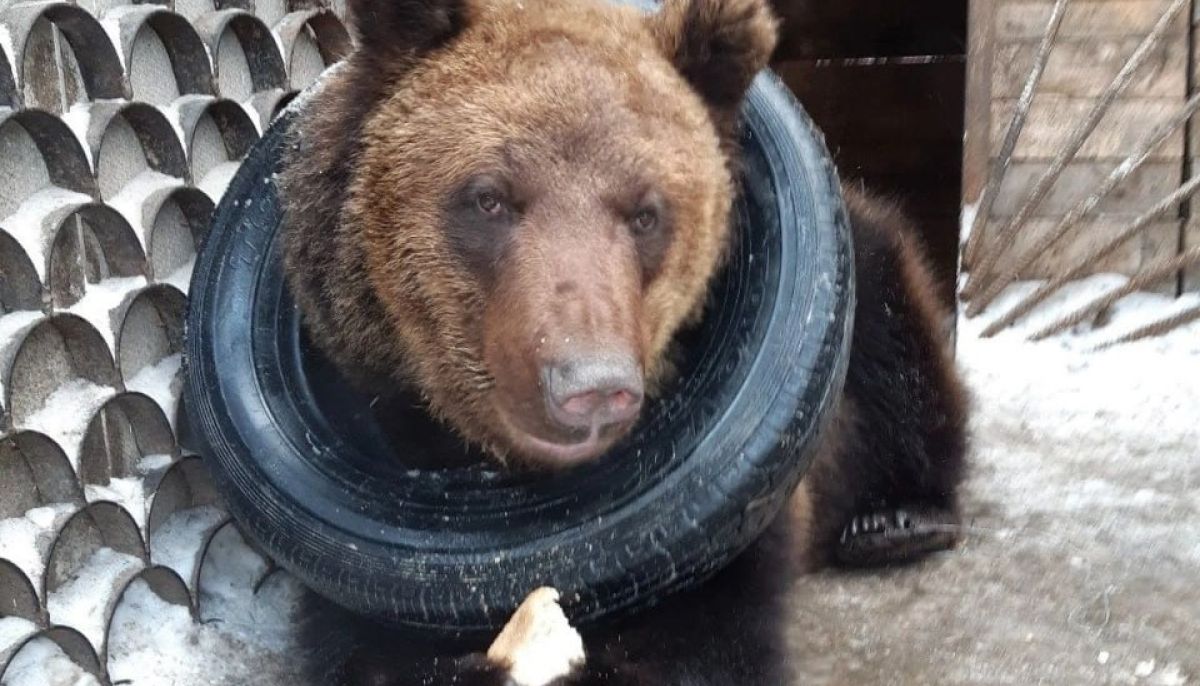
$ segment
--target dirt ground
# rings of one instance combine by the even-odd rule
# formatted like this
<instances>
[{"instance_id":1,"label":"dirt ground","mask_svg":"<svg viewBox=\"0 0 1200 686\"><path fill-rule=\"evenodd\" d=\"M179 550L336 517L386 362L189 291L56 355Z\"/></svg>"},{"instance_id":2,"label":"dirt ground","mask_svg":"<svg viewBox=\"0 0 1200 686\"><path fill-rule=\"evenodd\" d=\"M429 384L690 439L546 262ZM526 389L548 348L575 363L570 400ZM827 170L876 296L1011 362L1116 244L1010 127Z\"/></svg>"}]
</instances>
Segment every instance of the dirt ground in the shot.
<instances>
[{"instance_id":1,"label":"dirt ground","mask_svg":"<svg viewBox=\"0 0 1200 686\"><path fill-rule=\"evenodd\" d=\"M858 575L823 573L802 580L794 592L795 622L792 633L801 684L1133 684L1177 685L1200 683L1200 402L1200 326L1176 332L1171 339L1095 354L1081 352L1078 345L1049 344L1030 346L1010 340L974 341L969 323L959 353L978 407L973 424L974 464L965 503L969 526L961 549L911 569Z\"/></svg>"},{"instance_id":2,"label":"dirt ground","mask_svg":"<svg viewBox=\"0 0 1200 686\"><path fill-rule=\"evenodd\" d=\"M1200 683L1200 322L1160 339L1093 353L1088 348L1144 321L1200 302L1200 295L1174 300L1138 295L1114 312L1105 331L1081 332L1029 346L1016 334L985 341L975 335L987 320L960 322L958 357L974 399L972 471L964 499L967 518L961 548L909 569L866 573L824 572L796 580L791 636L798 685L1109 685L1179 686ZM297 583L285 573L270 575L271 583L261 584L270 567L231 533L216 544L199 582L201 623L147 592L115 619L109 666L115 682L151 686L283 686L297 683L295 642ZM28 650L6 677L5 686L62 686L95 683L54 655ZM1083 297L1116 284L1101 279L1083 284L1072 297Z\"/></svg>"}]
</instances>

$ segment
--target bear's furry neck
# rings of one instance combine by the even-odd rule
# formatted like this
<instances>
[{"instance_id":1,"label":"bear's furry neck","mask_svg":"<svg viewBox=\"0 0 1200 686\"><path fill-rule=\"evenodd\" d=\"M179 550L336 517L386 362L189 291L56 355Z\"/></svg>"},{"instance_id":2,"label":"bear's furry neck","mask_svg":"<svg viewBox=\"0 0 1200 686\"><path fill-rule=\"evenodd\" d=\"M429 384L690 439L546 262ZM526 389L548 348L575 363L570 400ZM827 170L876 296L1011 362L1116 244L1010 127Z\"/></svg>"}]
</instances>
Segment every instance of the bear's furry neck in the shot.
<instances>
[{"instance_id":1,"label":"bear's furry neck","mask_svg":"<svg viewBox=\"0 0 1200 686\"><path fill-rule=\"evenodd\" d=\"M327 80L296 117L282 163L280 193L288 229L285 239L285 266L291 292L304 313L310 335L323 350L376 350L379 354L365 358L334 359L340 370L366 391L389 392L405 380L403 359L392 359L388 315L369 280L360 244L349 236L342 221L355 166L361 156L363 144L362 130L373 109L385 100L384 93L401 73L394 64L388 69L358 52L343 65L339 78Z\"/></svg>"}]
</instances>

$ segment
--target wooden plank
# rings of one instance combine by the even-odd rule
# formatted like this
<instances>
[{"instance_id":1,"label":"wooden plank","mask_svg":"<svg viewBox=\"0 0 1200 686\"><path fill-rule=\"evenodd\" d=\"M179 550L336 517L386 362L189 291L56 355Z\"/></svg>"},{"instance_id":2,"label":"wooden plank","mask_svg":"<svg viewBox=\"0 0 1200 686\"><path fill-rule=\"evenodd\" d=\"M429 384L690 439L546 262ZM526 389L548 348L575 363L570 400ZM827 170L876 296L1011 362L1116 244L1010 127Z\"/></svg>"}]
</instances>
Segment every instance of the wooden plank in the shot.
<instances>
[{"instance_id":1,"label":"wooden plank","mask_svg":"<svg viewBox=\"0 0 1200 686\"><path fill-rule=\"evenodd\" d=\"M953 174L953 170L947 170L942 174L913 175L909 174L855 174L838 165L846 181L861 181L871 192L899 200L915 214L956 214L960 192L957 175Z\"/></svg>"},{"instance_id":2,"label":"wooden plank","mask_svg":"<svg viewBox=\"0 0 1200 686\"><path fill-rule=\"evenodd\" d=\"M1188 133L1188 148L1193 157L1200 154L1200 114L1193 116ZM1200 46L1192 48L1192 73L1200 75ZM1200 83L1192 83L1188 92L1194 95L1200 91Z\"/></svg>"},{"instance_id":3,"label":"wooden plank","mask_svg":"<svg viewBox=\"0 0 1200 686\"><path fill-rule=\"evenodd\" d=\"M1148 162L1111 192L1100 204L1095 212L1112 216L1135 217L1175 190L1181 182L1181 164L1175 161ZM1059 218L1076 206L1079 201L1089 196L1121 161L1120 159L1075 162L1069 165L1035 213L1035 217ZM1048 162L1014 162L1005 178L992 211L992 217L1012 216L1028 195L1033 186L1049 166Z\"/></svg>"},{"instance_id":4,"label":"wooden plank","mask_svg":"<svg viewBox=\"0 0 1200 686\"><path fill-rule=\"evenodd\" d=\"M1028 268L1019 273L1021 279L1045 279L1059 273L1065 264L1074 264L1101 242L1114 236L1126 226L1127 219L1101 216L1083 222L1074 232L1049 249ZM1091 265L1091 273L1112 272L1133 275L1147 262L1177 254L1180 225L1179 220L1165 220L1150 225L1138 236L1098 264ZM1053 229L1058 219L1040 218L1031 221L1022 235L1020 244L1028 246ZM1012 268L1021 251L1009 249L998 261L997 269L1004 273ZM993 249L995 222L985 228L988 250ZM1174 283L1163 286L1163 292L1174 292Z\"/></svg>"},{"instance_id":5,"label":"wooden plank","mask_svg":"<svg viewBox=\"0 0 1200 686\"><path fill-rule=\"evenodd\" d=\"M1052 94L1094 98L1100 95L1141 41L1140 36L1121 39L1093 39L1060 41L1055 44L1037 92L1041 95ZM1156 47L1125 92L1125 97L1176 97L1186 92L1188 53L1186 41L1168 40ZM1037 41L1021 41L1001 44L996 47L993 89L994 97L1013 99L1018 97L1033 63Z\"/></svg>"},{"instance_id":6,"label":"wooden plank","mask_svg":"<svg viewBox=\"0 0 1200 686\"><path fill-rule=\"evenodd\" d=\"M1172 0L1073 0L1069 7L1011 166L991 215L1000 219L1012 215L1123 65L1170 4ZM1024 245L1032 245L1055 226L1063 215L1094 190L1157 124L1177 113L1189 91L1188 72L1200 73L1200 52L1190 49L1189 25L1191 13L1182 14L1097 127L1020 234L999 238L1010 245L997 267L1008 271ZM972 37L977 23L991 31L981 42L991 54L972 55L968 70L967 111L967 128L964 158L964 203L976 201L989 163L995 155L1028 74L1054 0L974 0L971 18ZM1160 145L1147 164L1114 190L1085 222L1022 274L1023 279L1045 277L1058 271L1063 263L1078 258L1179 185L1182 178L1185 154L1200 158L1200 144L1190 153L1182 130ZM1133 275L1148 261L1176 254L1183 243L1200 244L1200 217L1184 226L1182 220L1168 219L1158 222L1092 271L1110 270ZM983 232L990 242L999 222L991 221ZM1188 283L1200 290L1199 269ZM1200 133L1200 117L1191 129ZM984 105L975 98L986 92ZM977 73L986 62L986 76Z\"/></svg>"},{"instance_id":7,"label":"wooden plank","mask_svg":"<svg viewBox=\"0 0 1200 686\"><path fill-rule=\"evenodd\" d=\"M1123 157L1136 150L1141 141L1152 128L1179 110L1183 102L1182 92L1178 98L1117 99L1078 153L1080 159ZM1094 105L1094 99L1049 95L1035 100L1025 129L1015 151L1016 159L1052 159L1061 150L1076 124L1084 119ZM998 150L1004 134L1004 123L1011 118L1016 100L993 100L991 142L993 155ZM1169 137L1151 157L1158 159L1183 159L1183 135L1181 131Z\"/></svg>"},{"instance_id":8,"label":"wooden plank","mask_svg":"<svg viewBox=\"0 0 1200 686\"><path fill-rule=\"evenodd\" d=\"M820 65L809 62L786 62L776 65L776 70L831 140L838 142L886 142L898 140L911 142L960 141L962 134L963 63L855 65Z\"/></svg>"},{"instance_id":9,"label":"wooden plank","mask_svg":"<svg viewBox=\"0 0 1200 686\"><path fill-rule=\"evenodd\" d=\"M1120 39L1147 34L1170 4L1170 0L1076 0L1068 10L1060 32L1060 38L1109 39ZM1015 40L1037 40L1041 35L1050 15L1052 0L999 0L996 12L995 37L999 44ZM1186 12L1180 14L1178 20L1171 30L1170 36L1185 38L1188 31L1188 17Z\"/></svg>"},{"instance_id":10,"label":"wooden plank","mask_svg":"<svg viewBox=\"0 0 1200 686\"><path fill-rule=\"evenodd\" d=\"M968 61L965 76L963 154L962 171L962 196L964 205L976 205L987 182L990 153L990 132L992 128L992 81L994 48L993 44L995 7L993 0L970 0L968 32Z\"/></svg>"},{"instance_id":11,"label":"wooden plank","mask_svg":"<svg viewBox=\"0 0 1200 686\"><path fill-rule=\"evenodd\" d=\"M1178 239L1179 253L1200 246L1200 200L1193 196L1188 204L1187 220L1182 222ZM1200 114L1189 121L1187 146L1188 164L1187 175L1193 177L1200 172L1200 152ZM1180 274L1177 286L1184 292L1200 292L1200 265L1185 270ZM1190 42L1192 52L1190 62L1192 68L1189 75L1188 92L1193 95L1200 92L1200 84L1196 83L1197 68L1200 64L1200 47L1194 37ZM1194 2L1192 19L1194 27L1200 27L1200 4ZM1198 29L1194 28L1192 33L1199 36Z\"/></svg>"},{"instance_id":12,"label":"wooden plank","mask_svg":"<svg viewBox=\"0 0 1200 686\"><path fill-rule=\"evenodd\" d=\"M916 222L937 271L939 289L949 303L953 302L955 279L960 190L964 73L966 65L962 61L858 63L848 64L790 60L775 64L775 69L793 90L823 132L844 178L862 180L871 191L898 199Z\"/></svg>"},{"instance_id":13,"label":"wooden plank","mask_svg":"<svg viewBox=\"0 0 1200 686\"><path fill-rule=\"evenodd\" d=\"M934 175L946 175L957 176L962 155L962 143L956 139L919 145L903 140L896 140L888 142L862 142L854 140L832 142L827 140L843 174L853 177L893 174L921 176Z\"/></svg>"},{"instance_id":14,"label":"wooden plank","mask_svg":"<svg viewBox=\"0 0 1200 686\"><path fill-rule=\"evenodd\" d=\"M1195 216L1197 209L1193 203L1192 218L1183 226L1181 240L1181 251L1193 249L1200 245L1200 223ZM1200 267L1192 267L1183 273L1181 285L1183 290L1187 292L1200 292Z\"/></svg>"},{"instance_id":15,"label":"wooden plank","mask_svg":"<svg viewBox=\"0 0 1200 686\"><path fill-rule=\"evenodd\" d=\"M881 2L877 0L775 0L773 4L782 21L780 43L777 55L778 59L963 54L966 19L966 0L921 0L917 2Z\"/></svg>"}]
</instances>

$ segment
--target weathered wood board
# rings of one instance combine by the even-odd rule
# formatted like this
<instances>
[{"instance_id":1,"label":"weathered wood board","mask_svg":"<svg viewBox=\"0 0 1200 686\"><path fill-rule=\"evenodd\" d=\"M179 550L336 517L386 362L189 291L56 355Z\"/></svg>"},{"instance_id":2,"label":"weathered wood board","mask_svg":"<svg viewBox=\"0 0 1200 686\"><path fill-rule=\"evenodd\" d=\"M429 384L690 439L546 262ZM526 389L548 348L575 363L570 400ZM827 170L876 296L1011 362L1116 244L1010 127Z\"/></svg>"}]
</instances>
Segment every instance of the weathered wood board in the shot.
<instances>
[{"instance_id":1,"label":"weathered wood board","mask_svg":"<svg viewBox=\"0 0 1200 686\"><path fill-rule=\"evenodd\" d=\"M1200 246L1200 200L1194 197L1179 241L1181 252ZM1195 13L1192 18L1193 25L1191 50L1192 82L1189 86L1189 92L1193 95L1200 92L1200 85L1197 81L1200 65L1200 45L1197 45L1196 33L1200 28L1200 7L1193 5ZM1191 176L1200 173L1200 114L1192 119L1189 130L1188 149L1189 162L1188 171ZM1200 292L1200 267L1193 267L1180 276L1180 286L1183 291Z\"/></svg>"},{"instance_id":2,"label":"weathered wood board","mask_svg":"<svg viewBox=\"0 0 1200 686\"><path fill-rule=\"evenodd\" d=\"M1079 201L1091 193L1124 158L1136 150L1152 129L1179 110L1194 86L1189 85L1189 65L1200 58L1192 46L1188 12L1181 13L1070 163L1024 229L1009 237L995 235L1020 206L1128 58L1170 5L1170 0L1071 0L1006 177L985 228L985 246L1009 245L996 268L1011 271L1017 259ZM1053 0L972 0L970 9L962 203L968 207L977 203L1026 81L1052 10ZM1128 222L1180 184L1190 162L1186 137L1199 129L1194 126L1175 132L1154 150L1145 166L1115 189L1091 217L1020 274L1024 278L1045 278L1059 271L1071 260L1119 232ZM1146 263L1175 254L1189 241L1200 244L1200 220L1187 223L1170 215L1148 226L1147 232L1092 269L1134 274ZM1170 281L1161 285L1163 291L1174 291L1179 284ZM1200 276L1190 286L1200 286Z\"/></svg>"}]
</instances>

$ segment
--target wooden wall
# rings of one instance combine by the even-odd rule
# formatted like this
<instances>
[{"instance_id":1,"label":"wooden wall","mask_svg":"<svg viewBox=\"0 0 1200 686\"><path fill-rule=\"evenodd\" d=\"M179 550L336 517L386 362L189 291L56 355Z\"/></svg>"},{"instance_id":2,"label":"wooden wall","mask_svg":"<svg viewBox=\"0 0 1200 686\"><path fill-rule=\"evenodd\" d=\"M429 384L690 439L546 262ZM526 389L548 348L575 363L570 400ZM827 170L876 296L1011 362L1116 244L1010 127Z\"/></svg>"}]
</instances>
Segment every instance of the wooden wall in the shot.
<instances>
[{"instance_id":1,"label":"wooden wall","mask_svg":"<svg viewBox=\"0 0 1200 686\"><path fill-rule=\"evenodd\" d=\"M945 297L951 303L954 297L962 157L967 0L920 0L914 3L879 0L777 0L776 8L783 21L781 40L773 65L825 133L843 178L860 180L873 190L897 198L917 221L926 242Z\"/></svg>"},{"instance_id":2,"label":"wooden wall","mask_svg":"<svg viewBox=\"0 0 1200 686\"><path fill-rule=\"evenodd\" d=\"M996 227L1016 211L1028 192L1125 61L1169 5L1171 0L1073 0L1069 7L1008 174L992 212L985 245L995 242ZM1008 267L1021 248L1049 228L1138 146L1139 141L1158 123L1181 107L1191 90L1189 65L1198 59L1192 43L1191 16L1185 10L1171 26L1169 32L1063 174L1024 232L1002 240L1015 243L999 266ZM996 155L1050 14L1052 0L970 0L970 67L968 73L963 203L976 204L985 182L988 163ZM1185 139L1200 131L1194 126L1169 138L1140 170L1118 187L1099 208L1100 212L1021 274L1035 279L1055 273L1061 265L1114 233L1177 186L1192 167ZM1092 269L1132 274L1147 262L1176 254L1186 242L1200 243L1200 224L1171 216L1153 224L1143 235ZM1163 283L1164 291L1174 291L1178 283Z\"/></svg>"},{"instance_id":3,"label":"wooden wall","mask_svg":"<svg viewBox=\"0 0 1200 686\"><path fill-rule=\"evenodd\" d=\"M1200 83L1197 75L1200 74L1200 49L1197 39L1200 34L1200 6L1193 0L1191 21L1190 25L1188 67L1188 88L1189 96L1200 93ZM1200 199L1194 196L1186 211L1186 219L1181 233L1180 250L1190 250L1200 246ZM1197 159L1200 155L1200 117L1193 117L1187 132L1187 163L1185 167L1185 175L1189 178L1200 172L1200 164ZM1180 277L1180 291L1200 292L1200 267L1193 267Z\"/></svg>"}]
</instances>

